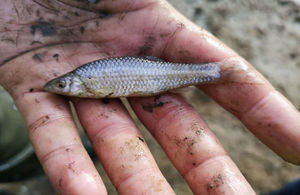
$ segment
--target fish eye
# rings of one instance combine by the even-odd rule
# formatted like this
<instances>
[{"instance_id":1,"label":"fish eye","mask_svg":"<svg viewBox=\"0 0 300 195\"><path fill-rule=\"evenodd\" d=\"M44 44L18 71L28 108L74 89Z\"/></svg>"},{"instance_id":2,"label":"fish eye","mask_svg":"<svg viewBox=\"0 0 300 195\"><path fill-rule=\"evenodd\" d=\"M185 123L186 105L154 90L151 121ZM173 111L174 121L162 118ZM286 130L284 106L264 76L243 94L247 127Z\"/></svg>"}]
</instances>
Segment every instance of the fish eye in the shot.
<instances>
[{"instance_id":1,"label":"fish eye","mask_svg":"<svg viewBox=\"0 0 300 195\"><path fill-rule=\"evenodd\" d=\"M59 82L55 85L59 88L64 88L66 86L66 82L65 81L61 81Z\"/></svg>"}]
</instances>

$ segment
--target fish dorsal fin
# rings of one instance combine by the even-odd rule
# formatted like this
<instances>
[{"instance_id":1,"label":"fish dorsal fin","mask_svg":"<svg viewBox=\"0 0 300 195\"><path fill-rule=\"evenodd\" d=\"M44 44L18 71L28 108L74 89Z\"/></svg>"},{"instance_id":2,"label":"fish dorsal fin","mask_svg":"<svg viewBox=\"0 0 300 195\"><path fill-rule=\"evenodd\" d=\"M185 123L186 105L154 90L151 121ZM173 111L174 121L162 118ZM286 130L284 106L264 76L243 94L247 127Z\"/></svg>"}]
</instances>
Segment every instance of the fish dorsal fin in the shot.
<instances>
[{"instance_id":1,"label":"fish dorsal fin","mask_svg":"<svg viewBox=\"0 0 300 195\"><path fill-rule=\"evenodd\" d=\"M165 61L157 57L153 56L139 56L139 58L146 59L147 60L161 62L165 62Z\"/></svg>"}]
</instances>

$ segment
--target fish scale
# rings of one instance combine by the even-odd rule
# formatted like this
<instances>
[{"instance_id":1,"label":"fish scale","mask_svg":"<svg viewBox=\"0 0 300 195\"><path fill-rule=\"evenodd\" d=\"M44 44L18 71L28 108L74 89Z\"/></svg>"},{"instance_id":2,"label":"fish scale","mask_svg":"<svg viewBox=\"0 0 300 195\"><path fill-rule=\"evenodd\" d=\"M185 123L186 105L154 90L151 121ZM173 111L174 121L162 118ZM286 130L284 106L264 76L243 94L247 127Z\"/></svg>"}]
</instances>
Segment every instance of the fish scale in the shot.
<instances>
[{"instance_id":1,"label":"fish scale","mask_svg":"<svg viewBox=\"0 0 300 195\"><path fill-rule=\"evenodd\" d=\"M97 86L101 88L101 83L115 91L113 95L118 96L128 96L137 92L146 94L157 93L161 90L168 90L194 84L199 84L202 82L207 82L218 79L220 76L220 69L218 63L202 64L182 64L158 61L133 57L122 57L120 58L112 58L93 62L77 69L75 73L80 76L82 81L83 81L89 76L96 78L99 82ZM86 86L90 88L95 88L95 85ZM122 82L121 86L119 82Z\"/></svg>"},{"instance_id":2,"label":"fish scale","mask_svg":"<svg viewBox=\"0 0 300 195\"><path fill-rule=\"evenodd\" d=\"M66 92L56 92L65 95L94 98L103 97L117 97L140 96L145 96L158 94L166 91L191 85L195 85L214 82L221 77L220 62L204 64L189 64L166 62L154 57L118 57L116 58L111 58L103 59L88 63L78 68L73 71L54 80L60 80L68 78L70 80L74 80L75 77L80 80L83 89L80 89L80 93L78 92L72 91L72 87ZM45 89L55 93L55 90L50 90L49 84L53 84L53 81L49 81L48 89L46 84ZM72 82L68 84L72 86ZM76 89L78 90L78 85Z\"/></svg>"}]
</instances>

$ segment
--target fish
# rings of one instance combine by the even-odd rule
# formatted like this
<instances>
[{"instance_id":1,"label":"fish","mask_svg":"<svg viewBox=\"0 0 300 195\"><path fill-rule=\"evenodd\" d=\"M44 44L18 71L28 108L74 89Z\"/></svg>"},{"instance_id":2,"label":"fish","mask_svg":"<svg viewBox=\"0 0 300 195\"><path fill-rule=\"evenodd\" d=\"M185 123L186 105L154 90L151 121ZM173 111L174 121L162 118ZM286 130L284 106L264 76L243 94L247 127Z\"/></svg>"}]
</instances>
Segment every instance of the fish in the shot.
<instances>
[{"instance_id":1,"label":"fish","mask_svg":"<svg viewBox=\"0 0 300 195\"><path fill-rule=\"evenodd\" d=\"M189 64L168 62L153 56L145 56L141 57L137 56L127 56L123 57L114 57L101 59L96 61L90 62L79 67L72 71L50 81L43 87L45 91L62 95L79 97L84 98L109 98L132 97L152 96L164 93L165 92L193 85L197 85L210 83L214 83L221 78L221 62L216 62L201 64Z\"/></svg>"}]
</instances>

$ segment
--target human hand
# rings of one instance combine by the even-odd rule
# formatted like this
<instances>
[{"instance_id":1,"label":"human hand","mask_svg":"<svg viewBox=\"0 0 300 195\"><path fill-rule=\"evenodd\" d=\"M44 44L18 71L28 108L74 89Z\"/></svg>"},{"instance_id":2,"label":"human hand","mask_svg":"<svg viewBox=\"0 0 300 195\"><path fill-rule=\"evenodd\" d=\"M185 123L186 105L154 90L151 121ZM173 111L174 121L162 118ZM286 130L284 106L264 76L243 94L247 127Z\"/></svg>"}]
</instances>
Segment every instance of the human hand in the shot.
<instances>
[{"instance_id":1,"label":"human hand","mask_svg":"<svg viewBox=\"0 0 300 195\"><path fill-rule=\"evenodd\" d=\"M70 112L67 98L44 92L42 86L51 79L72 70L78 66L90 61L105 57L147 55L157 56L169 61L185 62L234 61L235 67L222 67L229 82L212 85L200 86L203 90L228 110L234 114L260 139L285 159L296 164L300 164L299 147L299 112L283 97L255 70L236 54L211 35L193 24L178 13L164 1L146 0L100 1L96 4L70 0L50 1L39 0L18 2L12 0L1 4L1 27L0 84L4 86L13 97L26 122L33 145L48 177L58 192L66 194L96 194L105 193L105 188L98 173L82 145ZM239 194L251 194L253 191L213 134L198 114L179 96L166 94L159 98L162 106L158 107L153 106L154 98L130 98L133 109L162 146L175 166L188 182L191 188L197 194L218 193ZM143 139L138 130L119 100L113 100L107 105L98 100L72 99L79 115L80 120L92 142L99 157L112 181L120 193L174 193L160 172Z\"/></svg>"}]
</instances>

